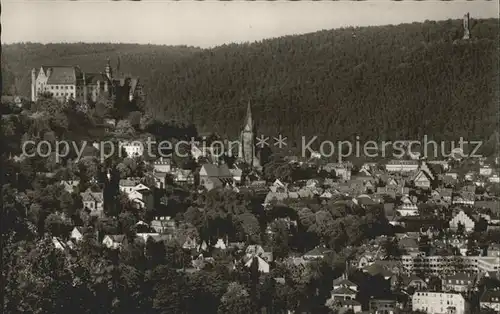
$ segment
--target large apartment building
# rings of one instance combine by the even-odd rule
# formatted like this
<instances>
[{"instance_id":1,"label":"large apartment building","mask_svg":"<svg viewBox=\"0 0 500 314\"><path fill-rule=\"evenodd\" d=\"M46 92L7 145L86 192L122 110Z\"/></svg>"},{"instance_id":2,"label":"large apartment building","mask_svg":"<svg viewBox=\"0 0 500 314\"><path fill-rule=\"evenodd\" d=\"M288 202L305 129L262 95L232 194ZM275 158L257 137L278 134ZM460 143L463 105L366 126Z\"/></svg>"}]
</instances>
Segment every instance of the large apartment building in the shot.
<instances>
[{"instance_id":1,"label":"large apartment building","mask_svg":"<svg viewBox=\"0 0 500 314\"><path fill-rule=\"evenodd\" d=\"M82 71L78 66L41 66L38 70L33 68L31 72L31 100L36 101L40 94L49 93L54 98L61 101L68 99L72 99L79 102L86 103L90 101L96 101L101 94L113 95L129 101L144 97L141 85L138 78L132 77L126 77L120 78L113 76L113 72L109 60L108 61L103 72L99 73L91 73Z\"/></svg>"},{"instance_id":2,"label":"large apartment building","mask_svg":"<svg viewBox=\"0 0 500 314\"><path fill-rule=\"evenodd\" d=\"M436 275L451 274L458 272L474 273L485 272L500 272L500 258L492 256L419 256L403 255L401 258L404 272L413 274L423 272Z\"/></svg>"},{"instance_id":3,"label":"large apartment building","mask_svg":"<svg viewBox=\"0 0 500 314\"><path fill-rule=\"evenodd\" d=\"M450 313L457 314L468 314L470 311L470 306L469 304L462 294L458 293L416 291L412 297L412 307L413 311L423 311L429 314L446 314Z\"/></svg>"}]
</instances>

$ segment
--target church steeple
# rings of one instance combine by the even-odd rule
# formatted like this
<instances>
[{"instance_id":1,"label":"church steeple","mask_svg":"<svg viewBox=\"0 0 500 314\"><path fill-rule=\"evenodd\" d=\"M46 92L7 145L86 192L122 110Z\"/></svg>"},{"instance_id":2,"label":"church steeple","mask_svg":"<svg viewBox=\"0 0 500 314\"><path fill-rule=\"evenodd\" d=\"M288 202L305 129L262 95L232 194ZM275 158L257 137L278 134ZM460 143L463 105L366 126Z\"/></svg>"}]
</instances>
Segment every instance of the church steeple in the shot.
<instances>
[{"instance_id":1,"label":"church steeple","mask_svg":"<svg viewBox=\"0 0 500 314\"><path fill-rule=\"evenodd\" d=\"M252 117L250 101L249 100L247 107L247 111L242 132L241 133L240 137L239 158L244 162L252 167L254 164L255 157L254 138L253 121Z\"/></svg>"},{"instance_id":2,"label":"church steeple","mask_svg":"<svg viewBox=\"0 0 500 314\"><path fill-rule=\"evenodd\" d=\"M252 117L250 101L249 101L247 106L247 110L245 122L244 131L248 132L252 132L253 130L253 121Z\"/></svg>"}]
</instances>

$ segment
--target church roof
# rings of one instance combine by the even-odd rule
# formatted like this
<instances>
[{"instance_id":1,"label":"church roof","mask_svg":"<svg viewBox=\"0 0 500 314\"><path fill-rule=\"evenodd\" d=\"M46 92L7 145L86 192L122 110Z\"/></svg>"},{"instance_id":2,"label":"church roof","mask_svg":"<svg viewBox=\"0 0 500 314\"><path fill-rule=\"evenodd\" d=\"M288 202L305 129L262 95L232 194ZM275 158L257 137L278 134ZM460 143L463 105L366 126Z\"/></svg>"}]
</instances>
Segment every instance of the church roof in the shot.
<instances>
[{"instance_id":1,"label":"church roof","mask_svg":"<svg viewBox=\"0 0 500 314\"><path fill-rule=\"evenodd\" d=\"M219 165L221 166L215 166L217 165L207 163L202 166L204 169L208 177L215 177L219 178L224 177L228 177L232 178L232 175L227 165L225 164Z\"/></svg>"}]
</instances>

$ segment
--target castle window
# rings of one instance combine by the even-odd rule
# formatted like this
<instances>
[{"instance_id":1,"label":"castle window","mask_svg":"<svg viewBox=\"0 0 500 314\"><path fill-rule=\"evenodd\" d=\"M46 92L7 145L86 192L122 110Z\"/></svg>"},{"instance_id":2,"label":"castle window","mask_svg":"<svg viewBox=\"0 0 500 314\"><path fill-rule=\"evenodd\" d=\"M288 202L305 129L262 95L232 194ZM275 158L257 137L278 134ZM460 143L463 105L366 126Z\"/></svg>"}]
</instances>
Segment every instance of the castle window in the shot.
<instances>
[{"instance_id":1,"label":"castle window","mask_svg":"<svg viewBox=\"0 0 500 314\"><path fill-rule=\"evenodd\" d=\"M73 86L70 86L70 89L73 89Z\"/></svg>"},{"instance_id":2,"label":"castle window","mask_svg":"<svg viewBox=\"0 0 500 314\"><path fill-rule=\"evenodd\" d=\"M68 89L68 86L64 86L64 89Z\"/></svg>"},{"instance_id":3,"label":"castle window","mask_svg":"<svg viewBox=\"0 0 500 314\"><path fill-rule=\"evenodd\" d=\"M56 89L59 89L59 86L55 86Z\"/></svg>"}]
</instances>

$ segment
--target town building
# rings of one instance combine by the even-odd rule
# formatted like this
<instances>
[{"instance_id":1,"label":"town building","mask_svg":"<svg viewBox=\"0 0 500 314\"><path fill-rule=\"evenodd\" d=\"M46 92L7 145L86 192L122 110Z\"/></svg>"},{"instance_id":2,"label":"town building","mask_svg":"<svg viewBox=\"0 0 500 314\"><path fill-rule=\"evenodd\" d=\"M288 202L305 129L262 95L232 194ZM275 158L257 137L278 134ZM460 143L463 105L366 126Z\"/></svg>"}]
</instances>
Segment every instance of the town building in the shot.
<instances>
[{"instance_id":1,"label":"town building","mask_svg":"<svg viewBox=\"0 0 500 314\"><path fill-rule=\"evenodd\" d=\"M418 291L412 295L412 307L413 311L423 311L430 314L443 314L447 313L462 314L468 314L470 309L470 305L463 295L459 293L431 292Z\"/></svg>"},{"instance_id":2,"label":"town building","mask_svg":"<svg viewBox=\"0 0 500 314\"><path fill-rule=\"evenodd\" d=\"M218 188L233 184L233 176L226 164L216 165L206 163L208 164L203 164L199 172L200 185L204 186L206 190L210 191L215 188Z\"/></svg>"},{"instance_id":3,"label":"town building","mask_svg":"<svg viewBox=\"0 0 500 314\"><path fill-rule=\"evenodd\" d=\"M160 157L159 159L155 160L153 164L154 170L156 172L165 173L169 173L172 169L172 163L170 158Z\"/></svg>"},{"instance_id":4,"label":"town building","mask_svg":"<svg viewBox=\"0 0 500 314\"><path fill-rule=\"evenodd\" d=\"M498 313L500 313L500 289L498 288L494 290L486 290L483 294L480 299L480 308L483 309L490 309L497 312Z\"/></svg>"},{"instance_id":5,"label":"town building","mask_svg":"<svg viewBox=\"0 0 500 314\"><path fill-rule=\"evenodd\" d=\"M419 166L419 162L416 160L402 160L396 159L398 160L393 160L389 161L386 165L386 170L389 172L413 172L418 170Z\"/></svg>"},{"instance_id":6,"label":"town building","mask_svg":"<svg viewBox=\"0 0 500 314\"><path fill-rule=\"evenodd\" d=\"M41 66L38 70L33 68L31 72L31 100L36 101L40 94L49 93L54 98L61 101L72 99L78 102L84 103L97 101L100 95L114 96L119 99L126 99L131 102L135 100L143 100L144 96L142 85L137 77L115 77L109 61L109 59L103 72L99 73L91 73L82 71L78 66Z\"/></svg>"},{"instance_id":7,"label":"town building","mask_svg":"<svg viewBox=\"0 0 500 314\"><path fill-rule=\"evenodd\" d=\"M500 268L500 258L487 256L459 256L449 255L441 256L437 255L425 256L402 255L401 258L404 272L409 274L426 273L442 276L445 274L452 274L461 271L470 273L489 272L497 272Z\"/></svg>"},{"instance_id":8,"label":"town building","mask_svg":"<svg viewBox=\"0 0 500 314\"><path fill-rule=\"evenodd\" d=\"M442 286L444 291L467 292L471 290L476 280L476 276L460 272L442 279Z\"/></svg>"},{"instance_id":9,"label":"town building","mask_svg":"<svg viewBox=\"0 0 500 314\"><path fill-rule=\"evenodd\" d=\"M87 191L80 193L82 200L84 209L85 209L89 210L91 215L96 216L102 216L103 212L104 201L103 194L102 192L93 192L89 190L87 190Z\"/></svg>"},{"instance_id":10,"label":"town building","mask_svg":"<svg viewBox=\"0 0 500 314\"><path fill-rule=\"evenodd\" d=\"M464 230L468 232L472 232L474 229L476 223L474 218L469 215L462 210L460 210L450 221L449 223L450 229L454 230L458 230L460 224L464 226Z\"/></svg>"},{"instance_id":11,"label":"town building","mask_svg":"<svg viewBox=\"0 0 500 314\"><path fill-rule=\"evenodd\" d=\"M143 156L144 152L144 145L139 141L126 141L121 143L120 144L120 149L122 149L126 152L127 156L123 156L123 157L134 158Z\"/></svg>"}]
</instances>

